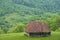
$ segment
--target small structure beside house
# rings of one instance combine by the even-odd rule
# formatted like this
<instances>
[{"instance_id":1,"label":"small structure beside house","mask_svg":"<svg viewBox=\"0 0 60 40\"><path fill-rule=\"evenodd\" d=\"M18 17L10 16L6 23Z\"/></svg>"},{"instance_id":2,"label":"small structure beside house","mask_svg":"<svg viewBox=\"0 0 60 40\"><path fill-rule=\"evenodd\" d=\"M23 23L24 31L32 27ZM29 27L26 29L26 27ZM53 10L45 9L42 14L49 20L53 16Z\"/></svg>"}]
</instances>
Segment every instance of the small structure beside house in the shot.
<instances>
[{"instance_id":1,"label":"small structure beside house","mask_svg":"<svg viewBox=\"0 0 60 40\"><path fill-rule=\"evenodd\" d=\"M51 31L47 25L45 24L47 23L41 22L30 22L27 27L25 31L26 32L28 36L46 36L51 35Z\"/></svg>"}]
</instances>

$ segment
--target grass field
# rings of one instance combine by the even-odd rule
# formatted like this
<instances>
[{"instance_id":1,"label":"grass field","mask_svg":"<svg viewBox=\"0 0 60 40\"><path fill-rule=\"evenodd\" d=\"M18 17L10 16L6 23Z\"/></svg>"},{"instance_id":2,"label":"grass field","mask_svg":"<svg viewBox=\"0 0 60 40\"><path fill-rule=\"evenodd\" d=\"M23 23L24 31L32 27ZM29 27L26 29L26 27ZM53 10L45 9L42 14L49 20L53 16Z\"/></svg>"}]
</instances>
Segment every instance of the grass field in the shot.
<instances>
[{"instance_id":1,"label":"grass field","mask_svg":"<svg viewBox=\"0 0 60 40\"><path fill-rule=\"evenodd\" d=\"M52 35L47 37L28 37L23 34L25 33L18 33L6 34L0 34L0 40L60 40L60 32L52 32Z\"/></svg>"}]
</instances>

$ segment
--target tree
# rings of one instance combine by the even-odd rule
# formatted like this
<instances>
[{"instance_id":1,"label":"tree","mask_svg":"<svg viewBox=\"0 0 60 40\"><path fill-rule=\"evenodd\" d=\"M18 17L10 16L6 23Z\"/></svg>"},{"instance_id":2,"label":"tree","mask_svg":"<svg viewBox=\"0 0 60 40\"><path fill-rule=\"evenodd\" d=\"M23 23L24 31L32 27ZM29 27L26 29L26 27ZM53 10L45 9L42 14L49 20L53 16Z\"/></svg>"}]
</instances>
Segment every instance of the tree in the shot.
<instances>
[{"instance_id":1,"label":"tree","mask_svg":"<svg viewBox=\"0 0 60 40\"><path fill-rule=\"evenodd\" d=\"M0 34L4 33L2 29L0 27Z\"/></svg>"},{"instance_id":2,"label":"tree","mask_svg":"<svg viewBox=\"0 0 60 40\"><path fill-rule=\"evenodd\" d=\"M19 23L15 26L17 27L9 28L11 29L7 32L10 33L15 33L24 32L24 28L26 26L22 23Z\"/></svg>"},{"instance_id":3,"label":"tree","mask_svg":"<svg viewBox=\"0 0 60 40\"><path fill-rule=\"evenodd\" d=\"M60 16L54 16L56 17L48 18L46 21L46 22L51 29L52 30L54 31L60 27Z\"/></svg>"},{"instance_id":4,"label":"tree","mask_svg":"<svg viewBox=\"0 0 60 40\"><path fill-rule=\"evenodd\" d=\"M60 28L60 16L57 16L56 19L56 23L55 21L57 29Z\"/></svg>"}]
</instances>

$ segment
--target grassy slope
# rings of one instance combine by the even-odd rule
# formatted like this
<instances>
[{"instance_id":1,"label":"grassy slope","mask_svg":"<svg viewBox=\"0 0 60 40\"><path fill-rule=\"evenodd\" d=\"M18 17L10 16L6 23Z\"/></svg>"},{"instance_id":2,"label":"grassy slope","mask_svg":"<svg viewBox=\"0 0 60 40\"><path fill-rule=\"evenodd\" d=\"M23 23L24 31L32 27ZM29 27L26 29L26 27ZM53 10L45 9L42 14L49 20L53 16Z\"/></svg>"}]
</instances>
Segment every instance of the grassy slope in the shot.
<instances>
[{"instance_id":1,"label":"grassy slope","mask_svg":"<svg viewBox=\"0 0 60 40\"><path fill-rule=\"evenodd\" d=\"M48 37L30 37L24 36L24 33L19 33L7 34L0 34L0 40L60 40L60 32L55 32L53 33L52 34L52 35Z\"/></svg>"}]
</instances>

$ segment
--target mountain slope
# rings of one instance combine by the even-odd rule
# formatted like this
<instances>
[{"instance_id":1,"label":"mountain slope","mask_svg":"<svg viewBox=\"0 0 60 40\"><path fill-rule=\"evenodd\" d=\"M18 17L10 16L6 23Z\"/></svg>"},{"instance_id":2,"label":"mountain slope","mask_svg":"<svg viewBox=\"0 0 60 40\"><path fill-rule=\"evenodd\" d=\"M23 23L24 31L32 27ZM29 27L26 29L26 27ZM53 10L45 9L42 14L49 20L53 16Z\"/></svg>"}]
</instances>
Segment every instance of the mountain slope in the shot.
<instances>
[{"instance_id":1,"label":"mountain slope","mask_svg":"<svg viewBox=\"0 0 60 40\"><path fill-rule=\"evenodd\" d=\"M45 20L49 18L52 18L58 15L59 13L60 15L60 0L0 0L0 27L3 31L4 30L8 31L9 29L10 28L17 24L18 23L24 23L25 24L31 21L38 21Z\"/></svg>"}]
</instances>

